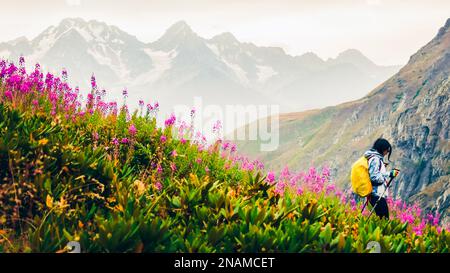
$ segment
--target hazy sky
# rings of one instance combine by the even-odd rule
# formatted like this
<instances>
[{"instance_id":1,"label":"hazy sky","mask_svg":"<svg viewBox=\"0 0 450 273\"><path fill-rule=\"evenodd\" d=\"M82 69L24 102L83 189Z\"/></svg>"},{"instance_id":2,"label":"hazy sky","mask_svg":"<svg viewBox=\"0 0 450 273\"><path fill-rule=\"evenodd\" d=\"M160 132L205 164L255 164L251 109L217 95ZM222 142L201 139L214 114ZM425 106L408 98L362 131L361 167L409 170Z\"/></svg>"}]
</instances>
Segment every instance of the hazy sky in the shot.
<instances>
[{"instance_id":1,"label":"hazy sky","mask_svg":"<svg viewBox=\"0 0 450 273\"><path fill-rule=\"evenodd\" d=\"M225 31L231 32L240 40L266 46L282 46L288 54L296 55L311 51L323 58L335 57L340 52L349 48L356 48L377 63L385 65L406 63L409 57L432 38L450 15L450 1L446 0L410 1L402 0L263 0L105 0L0 0L0 41L6 41L22 36L33 38L50 25L56 25L65 17L80 17L88 20L95 19L115 25L146 42L150 42L160 37L169 26L179 20L184 20L201 36L208 38Z\"/></svg>"}]
</instances>

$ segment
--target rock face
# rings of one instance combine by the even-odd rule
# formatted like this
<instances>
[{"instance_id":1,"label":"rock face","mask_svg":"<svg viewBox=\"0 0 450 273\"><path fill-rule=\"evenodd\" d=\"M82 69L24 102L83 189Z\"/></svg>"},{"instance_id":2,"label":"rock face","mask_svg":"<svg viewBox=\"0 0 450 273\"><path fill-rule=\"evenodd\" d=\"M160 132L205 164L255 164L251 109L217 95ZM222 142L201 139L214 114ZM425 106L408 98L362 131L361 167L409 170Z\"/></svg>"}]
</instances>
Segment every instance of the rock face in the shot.
<instances>
[{"instance_id":1,"label":"rock face","mask_svg":"<svg viewBox=\"0 0 450 273\"><path fill-rule=\"evenodd\" d=\"M280 147L277 151L261 154L271 168L279 168L286 163L293 168L305 168L311 165L330 165L337 183L342 187L349 187L349 174L351 165L379 137L387 138L393 144L393 152L390 167L399 168L402 172L393 185L391 192L395 197L400 197L405 200L419 202L423 208L440 211L443 222L449 222L450 200L450 163L449 121L450 115L449 98L450 82L449 78L450 66L450 18L439 31L436 37L411 57L408 63L395 75L360 100L305 113L295 113L280 116ZM261 155L253 143L241 143L242 150L250 153Z\"/></svg>"}]
</instances>

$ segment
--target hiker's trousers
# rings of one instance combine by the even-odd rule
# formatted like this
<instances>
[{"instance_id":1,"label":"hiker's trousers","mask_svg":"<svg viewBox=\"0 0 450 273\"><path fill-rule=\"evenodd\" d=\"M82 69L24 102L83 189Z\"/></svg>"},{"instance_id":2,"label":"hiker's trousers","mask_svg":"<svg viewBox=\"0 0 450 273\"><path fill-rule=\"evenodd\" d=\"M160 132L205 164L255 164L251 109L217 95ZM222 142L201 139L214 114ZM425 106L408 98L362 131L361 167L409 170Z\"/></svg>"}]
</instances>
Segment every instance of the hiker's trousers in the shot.
<instances>
[{"instance_id":1,"label":"hiker's trousers","mask_svg":"<svg viewBox=\"0 0 450 273\"><path fill-rule=\"evenodd\" d=\"M377 205L376 204L375 211L376 215L382 218L387 217L385 218L389 219L389 212L387 202L385 198L381 198ZM378 196L374 195L373 194L370 198L370 203L372 206L373 207L379 198Z\"/></svg>"}]
</instances>

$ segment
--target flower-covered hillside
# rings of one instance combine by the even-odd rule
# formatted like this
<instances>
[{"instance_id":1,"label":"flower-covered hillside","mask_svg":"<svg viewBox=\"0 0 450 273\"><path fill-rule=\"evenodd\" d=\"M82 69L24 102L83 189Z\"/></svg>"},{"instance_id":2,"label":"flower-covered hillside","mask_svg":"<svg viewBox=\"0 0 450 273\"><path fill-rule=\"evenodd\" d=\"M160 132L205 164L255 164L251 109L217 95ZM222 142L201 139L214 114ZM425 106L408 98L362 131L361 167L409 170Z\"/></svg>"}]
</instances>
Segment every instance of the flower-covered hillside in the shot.
<instances>
[{"instance_id":1,"label":"flower-covered hillside","mask_svg":"<svg viewBox=\"0 0 450 273\"><path fill-rule=\"evenodd\" d=\"M18 67L5 61L0 61L0 252L65 252L68 241L79 241L83 252L365 252L369 241L378 241L385 252L449 252L450 232L439 227L433 215L423 218L419 209L391 199L395 214L390 221L364 216L350 200L331 183L327 168L296 173L285 169L278 175L272 172L265 174L262 163L239 155L232 143L218 140L211 145L187 123L177 121L175 116L168 117L163 127L157 127L156 122L159 106L156 102L149 104L140 101L140 109L130 114L126 105L104 101L104 92L99 90L93 76L92 90L85 101L80 95L80 91L67 85L67 72L60 78L48 73L44 76L39 66L28 74L24 67L24 60L20 60Z\"/></svg>"}]
</instances>

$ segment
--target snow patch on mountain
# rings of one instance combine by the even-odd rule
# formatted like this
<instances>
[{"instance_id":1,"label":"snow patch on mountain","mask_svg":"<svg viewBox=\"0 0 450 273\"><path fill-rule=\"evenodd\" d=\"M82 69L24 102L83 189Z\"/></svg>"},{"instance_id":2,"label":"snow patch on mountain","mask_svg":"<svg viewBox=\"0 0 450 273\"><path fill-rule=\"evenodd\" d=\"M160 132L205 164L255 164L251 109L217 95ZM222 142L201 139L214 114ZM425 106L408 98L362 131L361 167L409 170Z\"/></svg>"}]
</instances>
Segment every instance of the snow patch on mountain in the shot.
<instances>
[{"instance_id":1,"label":"snow patch on mountain","mask_svg":"<svg viewBox=\"0 0 450 273\"><path fill-rule=\"evenodd\" d=\"M248 77L247 72L238 64L226 59L226 58L222 52L217 44L210 43L206 43L207 47L214 53L217 59L225 64L232 72L235 75L239 82L241 84L245 87L249 87L250 85L250 81Z\"/></svg>"},{"instance_id":2,"label":"snow patch on mountain","mask_svg":"<svg viewBox=\"0 0 450 273\"><path fill-rule=\"evenodd\" d=\"M113 69L113 70L122 82L126 82L130 80L130 71L127 66L120 57L123 50L118 49L114 49L107 45L103 44L98 44L98 46L88 49L87 51L99 64L107 66Z\"/></svg>"},{"instance_id":3,"label":"snow patch on mountain","mask_svg":"<svg viewBox=\"0 0 450 273\"><path fill-rule=\"evenodd\" d=\"M220 57L221 53L217 45L216 44L208 43L206 44L211 51L216 55L218 59L222 58Z\"/></svg>"},{"instance_id":4,"label":"snow patch on mountain","mask_svg":"<svg viewBox=\"0 0 450 273\"><path fill-rule=\"evenodd\" d=\"M175 49L168 52L150 49L151 48L147 48L143 51L153 60L153 68L139 76L132 82L139 85L147 83L148 84L155 83L159 79L160 79L162 75L172 67L172 63L178 54L178 53Z\"/></svg>"},{"instance_id":5,"label":"snow patch on mountain","mask_svg":"<svg viewBox=\"0 0 450 273\"><path fill-rule=\"evenodd\" d=\"M278 74L271 66L257 65L258 73L258 80L260 83L264 83L265 82L272 77Z\"/></svg>"},{"instance_id":6,"label":"snow patch on mountain","mask_svg":"<svg viewBox=\"0 0 450 273\"><path fill-rule=\"evenodd\" d=\"M237 64L232 63L228 61L224 58L221 58L221 61L225 63L233 72L238 79L241 84L245 87L249 87L250 86L250 82L247 76L247 72L240 66Z\"/></svg>"}]
</instances>

